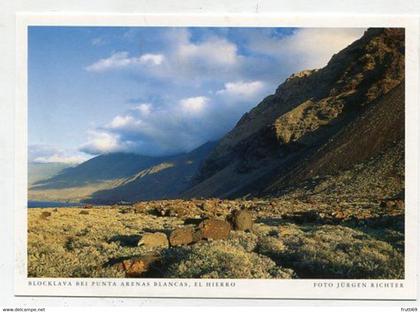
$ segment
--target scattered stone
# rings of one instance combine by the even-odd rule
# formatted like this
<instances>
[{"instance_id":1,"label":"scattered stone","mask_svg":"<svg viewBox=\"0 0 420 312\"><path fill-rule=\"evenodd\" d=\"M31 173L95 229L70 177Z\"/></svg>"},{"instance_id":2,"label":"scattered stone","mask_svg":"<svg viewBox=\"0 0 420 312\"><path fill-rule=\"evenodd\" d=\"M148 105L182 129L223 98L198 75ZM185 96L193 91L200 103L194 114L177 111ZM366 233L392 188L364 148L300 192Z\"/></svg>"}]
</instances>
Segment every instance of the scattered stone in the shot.
<instances>
[{"instance_id":1,"label":"scattered stone","mask_svg":"<svg viewBox=\"0 0 420 312\"><path fill-rule=\"evenodd\" d=\"M193 242L194 242L194 229L191 227L185 227L183 228L179 228L172 231L169 237L169 242L171 246L174 246L187 245Z\"/></svg>"},{"instance_id":2,"label":"scattered stone","mask_svg":"<svg viewBox=\"0 0 420 312\"><path fill-rule=\"evenodd\" d=\"M126 277L133 277L131 278L141 277L143 273L147 272L149 269L149 267L161 259L155 255L145 255L145 256L133 258L125 260L122 261L119 265L119 267L125 271L126 275Z\"/></svg>"},{"instance_id":3,"label":"scattered stone","mask_svg":"<svg viewBox=\"0 0 420 312\"><path fill-rule=\"evenodd\" d=\"M52 214L52 213L47 211L43 211L40 216L41 219L48 219Z\"/></svg>"},{"instance_id":4,"label":"scattered stone","mask_svg":"<svg viewBox=\"0 0 420 312\"><path fill-rule=\"evenodd\" d=\"M129 208L123 208L119 210L119 213L124 214L130 213L131 211L131 209Z\"/></svg>"},{"instance_id":5,"label":"scattered stone","mask_svg":"<svg viewBox=\"0 0 420 312\"><path fill-rule=\"evenodd\" d=\"M157 232L155 233L147 233L142 236L138 243L138 246L143 246L149 248L151 248L168 247L169 243L168 244L168 239L165 233Z\"/></svg>"},{"instance_id":6,"label":"scattered stone","mask_svg":"<svg viewBox=\"0 0 420 312\"><path fill-rule=\"evenodd\" d=\"M381 202L380 207L388 209L395 209L395 208L399 209L403 209L404 207L404 201L400 199L395 199L397 200L389 200Z\"/></svg>"},{"instance_id":7,"label":"scattered stone","mask_svg":"<svg viewBox=\"0 0 420 312\"><path fill-rule=\"evenodd\" d=\"M222 220L216 219L207 219L200 223L199 228L202 232L203 236L203 238L216 240L223 239L227 239L229 235L231 228L230 224L227 222Z\"/></svg>"},{"instance_id":8,"label":"scattered stone","mask_svg":"<svg viewBox=\"0 0 420 312\"><path fill-rule=\"evenodd\" d=\"M244 209L242 210L238 210L234 211L230 217L230 220L235 230L245 231L248 230L252 230L253 224L253 219L252 215L248 210Z\"/></svg>"},{"instance_id":9,"label":"scattered stone","mask_svg":"<svg viewBox=\"0 0 420 312\"><path fill-rule=\"evenodd\" d=\"M184 218L191 217L195 215L199 212L195 203L181 200L170 200L168 201L159 201L150 203L151 209L155 215L165 217L173 217Z\"/></svg>"},{"instance_id":10,"label":"scattered stone","mask_svg":"<svg viewBox=\"0 0 420 312\"><path fill-rule=\"evenodd\" d=\"M89 213L90 212L86 211L83 210L78 213L84 215L89 215Z\"/></svg>"},{"instance_id":11,"label":"scattered stone","mask_svg":"<svg viewBox=\"0 0 420 312\"><path fill-rule=\"evenodd\" d=\"M404 201L405 200L398 199L396 200L395 201L395 206L399 209L404 209L405 206Z\"/></svg>"},{"instance_id":12,"label":"scattered stone","mask_svg":"<svg viewBox=\"0 0 420 312\"><path fill-rule=\"evenodd\" d=\"M344 212L340 211L334 211L332 214L332 215L336 220L340 221L345 219L346 218L346 214Z\"/></svg>"}]
</instances>

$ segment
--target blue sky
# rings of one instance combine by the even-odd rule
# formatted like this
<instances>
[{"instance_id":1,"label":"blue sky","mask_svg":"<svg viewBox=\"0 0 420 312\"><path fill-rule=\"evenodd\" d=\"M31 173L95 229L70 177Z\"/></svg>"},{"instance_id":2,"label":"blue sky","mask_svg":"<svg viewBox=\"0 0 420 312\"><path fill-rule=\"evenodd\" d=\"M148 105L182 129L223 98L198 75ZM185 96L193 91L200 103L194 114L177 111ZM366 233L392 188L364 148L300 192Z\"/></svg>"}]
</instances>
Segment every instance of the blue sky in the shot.
<instances>
[{"instance_id":1,"label":"blue sky","mask_svg":"<svg viewBox=\"0 0 420 312\"><path fill-rule=\"evenodd\" d=\"M92 27L57 27L37 26L29 28L28 102L29 122L29 160L35 162L54 162L77 163L102 153L119 152L132 152L148 155L166 155L189 151L210 140L218 139L233 127L242 115L256 105L266 96L273 93L279 84L294 72L324 66L331 56L361 36L365 29L221 28Z\"/></svg>"}]
</instances>

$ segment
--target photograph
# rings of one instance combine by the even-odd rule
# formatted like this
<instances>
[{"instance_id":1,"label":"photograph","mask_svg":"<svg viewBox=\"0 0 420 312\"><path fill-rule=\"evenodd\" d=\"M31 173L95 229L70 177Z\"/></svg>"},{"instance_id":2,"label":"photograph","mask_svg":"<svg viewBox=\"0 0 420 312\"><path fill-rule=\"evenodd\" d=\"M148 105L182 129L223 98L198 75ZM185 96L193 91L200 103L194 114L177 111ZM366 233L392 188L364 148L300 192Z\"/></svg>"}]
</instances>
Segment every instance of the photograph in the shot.
<instances>
[{"instance_id":1,"label":"photograph","mask_svg":"<svg viewBox=\"0 0 420 312\"><path fill-rule=\"evenodd\" d=\"M319 280L405 280L405 270L405 79L406 29L402 27L363 27L169 26L27 25L27 106L27 278L104 278L177 279L234 280L238 279Z\"/></svg>"}]
</instances>

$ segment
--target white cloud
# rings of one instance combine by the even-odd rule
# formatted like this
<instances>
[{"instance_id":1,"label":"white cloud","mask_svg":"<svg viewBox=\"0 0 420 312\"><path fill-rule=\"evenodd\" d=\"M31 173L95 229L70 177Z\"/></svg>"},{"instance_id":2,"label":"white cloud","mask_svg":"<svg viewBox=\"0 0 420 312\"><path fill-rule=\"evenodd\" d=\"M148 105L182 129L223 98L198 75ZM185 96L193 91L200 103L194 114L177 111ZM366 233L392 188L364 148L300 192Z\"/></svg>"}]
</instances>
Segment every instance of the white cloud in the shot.
<instances>
[{"instance_id":1,"label":"white cloud","mask_svg":"<svg viewBox=\"0 0 420 312\"><path fill-rule=\"evenodd\" d=\"M128 111L124 114L115 116L110 123L105 127L94 129L89 132L89 138L87 143L81 147L81 151L92 154L98 154L114 152L135 152L147 155L152 155L171 154L190 150L200 144L204 140L211 139L205 134L203 138L203 132L213 133L220 130L217 123L206 121L206 117L212 114L217 109L211 106L210 99L204 96L197 96L182 99L167 103L163 106L158 108L149 103L143 103Z\"/></svg>"},{"instance_id":2,"label":"white cloud","mask_svg":"<svg viewBox=\"0 0 420 312\"><path fill-rule=\"evenodd\" d=\"M248 82L240 81L234 82L228 82L224 84L224 88L216 92L216 94L232 97L249 98L253 98L264 90L265 84L261 81L252 81Z\"/></svg>"},{"instance_id":3,"label":"white cloud","mask_svg":"<svg viewBox=\"0 0 420 312\"><path fill-rule=\"evenodd\" d=\"M123 116L117 115L111 122L109 125L110 128L116 129L130 127L136 126L140 123L139 122L135 120L132 116L128 115Z\"/></svg>"},{"instance_id":4,"label":"white cloud","mask_svg":"<svg viewBox=\"0 0 420 312\"><path fill-rule=\"evenodd\" d=\"M101 59L98 61L86 67L87 72L88 71L95 72L101 72L112 69L125 67L129 65L130 64L130 60L128 57L128 52L119 52L112 54L110 57Z\"/></svg>"},{"instance_id":5,"label":"white cloud","mask_svg":"<svg viewBox=\"0 0 420 312\"><path fill-rule=\"evenodd\" d=\"M228 66L233 65L238 62L237 46L233 43L223 38L213 37L205 41L197 43L187 42L179 44L176 51L175 56L180 60L184 62L194 62L199 61L216 66Z\"/></svg>"},{"instance_id":6,"label":"white cloud","mask_svg":"<svg viewBox=\"0 0 420 312\"><path fill-rule=\"evenodd\" d=\"M121 151L123 147L119 139L119 136L113 133L109 132L105 130L91 130L88 134L88 142L79 149L83 152L91 154L96 154L116 152Z\"/></svg>"},{"instance_id":7,"label":"white cloud","mask_svg":"<svg viewBox=\"0 0 420 312\"><path fill-rule=\"evenodd\" d=\"M338 52L362 36L365 29L359 28L347 28L342 29L336 28L307 28L299 31L293 36L290 39L288 43L290 51L294 53L298 53L307 59L306 63L313 63L315 67L319 68L327 64L333 54Z\"/></svg>"},{"instance_id":8,"label":"white cloud","mask_svg":"<svg viewBox=\"0 0 420 312\"><path fill-rule=\"evenodd\" d=\"M196 114L202 112L205 108L205 107L209 100L207 97L199 96L198 97L194 97L183 99L179 102L181 106L183 111L190 114Z\"/></svg>"},{"instance_id":9,"label":"white cloud","mask_svg":"<svg viewBox=\"0 0 420 312\"><path fill-rule=\"evenodd\" d=\"M281 37L275 36L270 30L249 32L249 37L241 43L243 49L253 52L245 54L241 53L237 43L219 35L212 34L193 41L190 32L186 29L169 30L166 35L167 45L163 52L166 57L166 66L155 67L146 73L159 78L170 80L174 83L181 83L193 86L200 86L207 81L214 81L227 83L240 81L245 82L261 81L265 83L269 82L277 85L283 80L295 72L305 69L319 68L325 65L334 53L338 52L357 39L361 37L365 29L359 28L303 28L296 31L292 34Z\"/></svg>"},{"instance_id":10,"label":"white cloud","mask_svg":"<svg viewBox=\"0 0 420 312\"><path fill-rule=\"evenodd\" d=\"M38 163L55 163L74 164L79 164L87 160L88 158L89 157L79 156L64 156L57 154L53 154L53 155L41 157L38 157L33 160L33 162Z\"/></svg>"},{"instance_id":11,"label":"white cloud","mask_svg":"<svg viewBox=\"0 0 420 312\"><path fill-rule=\"evenodd\" d=\"M145 55L141 55L139 59L139 63L143 64L147 64L158 65L162 64L164 60L164 56L161 54L143 54Z\"/></svg>"},{"instance_id":12,"label":"white cloud","mask_svg":"<svg viewBox=\"0 0 420 312\"><path fill-rule=\"evenodd\" d=\"M104 127L95 129L90 132L88 143L81 147L81 151L93 154L115 152L134 152L145 155L166 155L189 151L206 142L217 139L228 131L235 122L240 118L243 113L255 105L255 101L236 100L235 105L231 105L231 97L225 96L220 96L214 99L204 96L194 96L166 102L162 105L154 105L150 103L143 103L129 110L125 114L117 115ZM239 86L233 89L241 94ZM243 90L242 94L247 93Z\"/></svg>"},{"instance_id":13,"label":"white cloud","mask_svg":"<svg viewBox=\"0 0 420 312\"><path fill-rule=\"evenodd\" d=\"M277 38L269 34L253 36L249 38L249 48L254 51L262 54L269 55L277 59L284 64L290 63L292 66L299 67L295 70L318 68L325 66L334 53L338 52L362 36L366 28L301 28L291 35L279 38Z\"/></svg>"},{"instance_id":14,"label":"white cloud","mask_svg":"<svg viewBox=\"0 0 420 312\"><path fill-rule=\"evenodd\" d=\"M365 29L359 28L302 28L289 35L278 36L271 29L261 30L242 30L245 39L237 43L219 34L210 34L193 41L190 31L184 28L171 28L154 36L159 43L159 53L146 53L139 56L132 56L127 52L123 51L114 53L110 57L101 59L85 68L92 72L102 72L114 69L129 69L140 75L152 76L161 79L170 80L174 83L182 83L195 86L201 85L203 81L253 81L258 80L275 82L279 83L293 73L304 69L319 68L325 65L334 53L339 51L361 36ZM244 49L253 53L241 54L238 44L242 44ZM267 56L273 59L268 60ZM133 35L137 32L133 31Z\"/></svg>"},{"instance_id":15,"label":"white cloud","mask_svg":"<svg viewBox=\"0 0 420 312\"><path fill-rule=\"evenodd\" d=\"M197 42L192 42L190 38L183 32L184 36L172 40L166 53L168 59L167 66L153 69L150 73L155 76L170 79L175 83L193 86L201 86L203 82L230 79L238 75L243 59L239 53L236 44L224 38L213 36L201 40Z\"/></svg>"},{"instance_id":16,"label":"white cloud","mask_svg":"<svg viewBox=\"0 0 420 312\"><path fill-rule=\"evenodd\" d=\"M87 71L94 72L102 72L110 70L117 69L126 68L132 65L158 65L162 64L165 58L163 54L144 54L138 57L130 57L128 52L124 51L120 52L113 53L110 57L101 59L85 68Z\"/></svg>"},{"instance_id":17,"label":"white cloud","mask_svg":"<svg viewBox=\"0 0 420 312\"><path fill-rule=\"evenodd\" d=\"M229 131L244 113L254 107L266 96L273 92L282 81L295 72L310 68L319 68L325 65L332 56L363 35L364 29L299 29L288 35L280 35L269 29L264 30L244 31L245 37L235 40L235 36L227 37L213 33L192 38L191 32L183 28L171 28L160 34L158 54L145 53L134 57L125 52L118 52L87 67L89 71L99 72L114 69L130 70L129 75L142 82L137 88L143 88L134 108L116 115L106 126L92 130L86 143L80 150L94 154L119 151L136 152L147 155L160 155L188 151L209 140L216 140Z\"/></svg>"},{"instance_id":18,"label":"white cloud","mask_svg":"<svg viewBox=\"0 0 420 312\"><path fill-rule=\"evenodd\" d=\"M87 160L93 156L77 151L78 150L62 149L50 145L36 144L28 146L29 162L40 163L55 163L76 164L81 163Z\"/></svg>"},{"instance_id":19,"label":"white cloud","mask_svg":"<svg viewBox=\"0 0 420 312\"><path fill-rule=\"evenodd\" d=\"M142 103L135 107L135 108L142 116L146 116L150 115L150 114L152 110L152 105L149 103Z\"/></svg>"},{"instance_id":20,"label":"white cloud","mask_svg":"<svg viewBox=\"0 0 420 312\"><path fill-rule=\"evenodd\" d=\"M194 42L191 39L191 33L185 28L175 29L170 28L160 36L164 42L162 50L158 53L146 53L137 57L131 55L125 51L116 52L107 58L103 58L86 67L86 70L92 72L103 72L113 70L127 70L138 75L152 76L161 79L171 79L173 83L199 84L204 80L213 80L217 74L218 79L225 77L231 79L237 74L243 60L239 53L236 44L223 37L214 36L210 36ZM136 32L129 32L133 35Z\"/></svg>"}]
</instances>

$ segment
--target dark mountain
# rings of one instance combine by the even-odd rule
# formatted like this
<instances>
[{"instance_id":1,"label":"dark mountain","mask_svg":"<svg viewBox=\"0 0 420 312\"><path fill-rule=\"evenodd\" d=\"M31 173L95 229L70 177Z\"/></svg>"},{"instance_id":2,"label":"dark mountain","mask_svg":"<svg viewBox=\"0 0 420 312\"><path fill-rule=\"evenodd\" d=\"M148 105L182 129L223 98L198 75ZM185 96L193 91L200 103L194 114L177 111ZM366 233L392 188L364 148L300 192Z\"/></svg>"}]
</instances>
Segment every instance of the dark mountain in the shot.
<instances>
[{"instance_id":1,"label":"dark mountain","mask_svg":"<svg viewBox=\"0 0 420 312\"><path fill-rule=\"evenodd\" d=\"M174 197L191 185L190 179L196 174L199 167L215 145L212 141L188 153L163 157L151 157L128 153L114 153L101 155L91 159L75 167L64 169L56 175L48 179L36 182L29 188L29 199L39 201L84 201L113 203L119 201L128 201Z\"/></svg>"},{"instance_id":2,"label":"dark mountain","mask_svg":"<svg viewBox=\"0 0 420 312\"><path fill-rule=\"evenodd\" d=\"M131 153L111 153L97 156L75 167L65 169L58 174L49 179L37 182L33 189L63 188L70 187L75 187L106 180L110 180L127 177L156 164L157 164L171 158L159 157L158 158L139 155Z\"/></svg>"},{"instance_id":3,"label":"dark mountain","mask_svg":"<svg viewBox=\"0 0 420 312\"><path fill-rule=\"evenodd\" d=\"M203 145L189 153L172 158L143 170L134 175L122 181L120 186L108 190L104 190L93 193L88 201L95 203L112 203L122 201L135 201L159 199L166 199L179 197L180 193L190 187L192 178L194 177L204 160L215 146L214 141Z\"/></svg>"},{"instance_id":4,"label":"dark mountain","mask_svg":"<svg viewBox=\"0 0 420 312\"><path fill-rule=\"evenodd\" d=\"M384 197L392 195L397 195L404 190L404 162L405 98L404 81L402 83L370 105L368 109L358 118L347 125L324 145L297 166L279 178L275 178L273 184L263 191L267 194L296 193L301 192L317 194L324 193L350 197Z\"/></svg>"},{"instance_id":5,"label":"dark mountain","mask_svg":"<svg viewBox=\"0 0 420 312\"><path fill-rule=\"evenodd\" d=\"M235 197L249 195L273 195L297 185L314 176L338 174L381 154L393 145L401 146L404 128L404 29L369 29L361 38L334 56L324 69L304 71L289 77L279 88L248 113L243 116L233 130L224 137L212 152L195 178L195 185L183 194L186 197Z\"/></svg>"}]
</instances>

